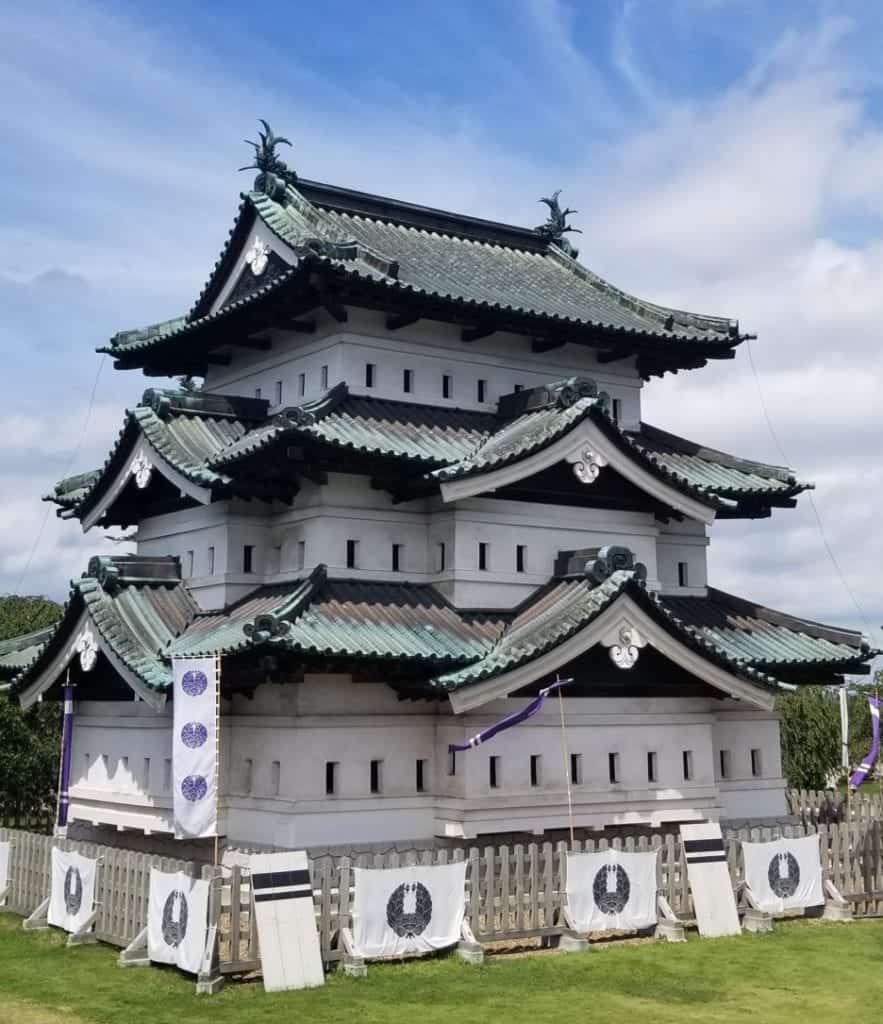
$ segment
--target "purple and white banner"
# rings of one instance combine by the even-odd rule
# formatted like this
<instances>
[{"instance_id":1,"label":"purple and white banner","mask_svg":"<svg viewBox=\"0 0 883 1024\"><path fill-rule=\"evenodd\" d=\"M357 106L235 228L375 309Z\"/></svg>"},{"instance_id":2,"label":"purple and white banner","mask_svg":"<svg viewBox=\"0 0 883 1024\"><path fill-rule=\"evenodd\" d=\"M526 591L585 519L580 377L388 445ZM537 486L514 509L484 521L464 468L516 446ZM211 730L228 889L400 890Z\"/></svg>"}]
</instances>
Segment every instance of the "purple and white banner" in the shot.
<instances>
[{"instance_id":1,"label":"purple and white banner","mask_svg":"<svg viewBox=\"0 0 883 1024\"><path fill-rule=\"evenodd\" d=\"M63 687L63 699L64 703L62 737L59 777L57 820L56 835L62 836L66 835L68 821L71 755L74 712L74 705L73 701L74 687L68 684Z\"/></svg>"},{"instance_id":2,"label":"purple and white banner","mask_svg":"<svg viewBox=\"0 0 883 1024\"><path fill-rule=\"evenodd\" d=\"M868 696L872 730L872 743L871 748L849 780L849 786L855 791L865 780L878 757L880 745L880 707L881 701L876 697Z\"/></svg>"},{"instance_id":3,"label":"purple and white banner","mask_svg":"<svg viewBox=\"0 0 883 1024\"><path fill-rule=\"evenodd\" d=\"M566 685L572 683L573 679L559 680L547 687L540 690L537 697L522 709L506 717L470 738L465 744L448 744L448 753L465 751L483 744L498 734L527 720L537 713L542 707L548 695Z\"/></svg>"},{"instance_id":4,"label":"purple and white banner","mask_svg":"<svg viewBox=\"0 0 883 1024\"><path fill-rule=\"evenodd\" d=\"M190 659L173 659L174 692L173 709L173 737L172 752L174 793L173 798L175 838L198 838L211 837L217 835L217 736L218 674L216 657Z\"/></svg>"}]
</instances>

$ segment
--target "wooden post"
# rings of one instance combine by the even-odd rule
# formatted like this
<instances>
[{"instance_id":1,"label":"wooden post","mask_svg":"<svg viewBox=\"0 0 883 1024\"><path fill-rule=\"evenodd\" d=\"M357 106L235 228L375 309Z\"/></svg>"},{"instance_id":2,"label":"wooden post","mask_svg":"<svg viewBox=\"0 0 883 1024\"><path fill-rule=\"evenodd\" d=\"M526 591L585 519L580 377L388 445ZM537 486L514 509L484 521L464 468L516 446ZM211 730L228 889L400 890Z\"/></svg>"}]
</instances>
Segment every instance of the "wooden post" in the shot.
<instances>
[{"instance_id":1,"label":"wooden post","mask_svg":"<svg viewBox=\"0 0 883 1024\"><path fill-rule=\"evenodd\" d=\"M563 754L568 807L570 843L572 848L574 840L574 831L572 797L572 783L570 769L570 760L567 740L561 684L572 682L573 679L562 681L556 677L556 681L559 685L558 692Z\"/></svg>"}]
</instances>

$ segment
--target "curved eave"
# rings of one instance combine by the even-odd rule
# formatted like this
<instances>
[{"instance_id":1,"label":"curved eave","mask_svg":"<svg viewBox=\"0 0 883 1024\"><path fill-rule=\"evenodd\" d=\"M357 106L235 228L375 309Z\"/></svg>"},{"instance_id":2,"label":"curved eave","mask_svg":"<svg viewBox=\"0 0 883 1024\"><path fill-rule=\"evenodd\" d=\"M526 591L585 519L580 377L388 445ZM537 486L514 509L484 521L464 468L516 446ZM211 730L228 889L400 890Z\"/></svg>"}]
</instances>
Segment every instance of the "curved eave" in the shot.
<instances>
[{"instance_id":1,"label":"curved eave","mask_svg":"<svg viewBox=\"0 0 883 1024\"><path fill-rule=\"evenodd\" d=\"M710 645L673 627L656 609L651 599L637 584L629 583L606 608L554 647L509 669L481 681L464 683L461 688L450 690L448 695L454 714L461 714L508 695L555 672L599 643L609 644L611 638L617 637L624 622L637 629L646 642L671 661L725 695L767 710L773 710L777 680L747 665L729 661ZM445 689L443 678L435 683L441 689Z\"/></svg>"},{"instance_id":2,"label":"curved eave","mask_svg":"<svg viewBox=\"0 0 883 1024\"><path fill-rule=\"evenodd\" d=\"M599 418L609 422L603 413L594 412L550 444L495 469L474 473L458 479L441 481L440 488L443 500L447 503L495 491L534 475L563 461L575 464L580 461L587 450L631 483L655 499L687 517L707 524L714 522L718 504L712 499L705 497L700 498L669 481L613 441L609 433L598 425Z\"/></svg>"},{"instance_id":3,"label":"curved eave","mask_svg":"<svg viewBox=\"0 0 883 1024\"><path fill-rule=\"evenodd\" d=\"M22 708L29 708L58 681L61 675L76 657L76 638L86 626L90 627L101 651L120 678L142 700L156 710L162 710L166 701L165 694L149 684L119 655L107 638L79 594L75 592L56 631L36 660L13 680L12 691L17 694Z\"/></svg>"},{"instance_id":4,"label":"curved eave","mask_svg":"<svg viewBox=\"0 0 883 1024\"><path fill-rule=\"evenodd\" d=\"M149 460L153 471L158 473L182 494L203 505L211 503L213 492L212 487L196 483L182 471L171 464L154 446L149 439L139 432L127 456L123 457L117 471L105 473L92 491L78 506L77 514L85 531L98 524L132 480L133 464L142 454Z\"/></svg>"}]
</instances>

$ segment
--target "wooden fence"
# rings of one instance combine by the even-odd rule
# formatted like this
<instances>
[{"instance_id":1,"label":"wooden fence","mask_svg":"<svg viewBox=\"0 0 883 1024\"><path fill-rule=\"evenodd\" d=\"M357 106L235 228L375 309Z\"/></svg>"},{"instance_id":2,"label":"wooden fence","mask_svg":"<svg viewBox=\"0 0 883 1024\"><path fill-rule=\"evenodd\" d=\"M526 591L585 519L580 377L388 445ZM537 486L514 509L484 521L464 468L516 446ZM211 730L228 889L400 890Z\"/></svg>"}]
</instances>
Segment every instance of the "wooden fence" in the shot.
<instances>
[{"instance_id":1,"label":"wooden fence","mask_svg":"<svg viewBox=\"0 0 883 1024\"><path fill-rule=\"evenodd\" d=\"M310 861L318 930L324 960L330 963L341 959L340 929L351 926L353 868L443 864L466 859L466 919L479 942L515 942L532 937L555 935L565 930L562 920L566 843L539 842L496 846L316 856ZM11 844L7 908L26 916L50 893L50 850L54 844L100 860L96 893L98 908L95 933L100 940L125 947L146 924L150 867L212 878L216 869L203 865L87 843L66 841L14 830L0 829L0 840ZM804 825L737 830L726 835L729 868L734 885L743 879L740 841L767 841L781 835L796 836L819 832L824 877L833 882L859 915L878 915L883 901L883 820L860 824ZM212 898L219 939L220 971L231 974L260 967L248 869L239 866L225 869L219 882L220 898ZM574 851L617 849L628 851L657 850L657 886L679 917L692 918L693 912L682 846L676 834L575 841Z\"/></svg>"},{"instance_id":2,"label":"wooden fence","mask_svg":"<svg viewBox=\"0 0 883 1024\"><path fill-rule=\"evenodd\" d=\"M814 791L808 790L788 790L785 795L789 814L798 816L805 825L836 824L848 821L856 825L866 824L883 818L883 794L876 792L860 791L847 799L846 794L835 790Z\"/></svg>"}]
</instances>

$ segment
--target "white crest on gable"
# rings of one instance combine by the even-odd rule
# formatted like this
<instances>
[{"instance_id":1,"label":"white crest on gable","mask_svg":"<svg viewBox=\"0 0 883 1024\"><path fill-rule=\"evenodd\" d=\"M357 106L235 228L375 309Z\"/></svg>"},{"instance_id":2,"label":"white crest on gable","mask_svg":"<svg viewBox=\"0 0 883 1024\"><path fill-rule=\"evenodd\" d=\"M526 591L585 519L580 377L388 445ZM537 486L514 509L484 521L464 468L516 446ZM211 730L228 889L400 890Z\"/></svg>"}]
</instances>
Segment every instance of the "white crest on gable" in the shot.
<instances>
[{"instance_id":1,"label":"white crest on gable","mask_svg":"<svg viewBox=\"0 0 883 1024\"><path fill-rule=\"evenodd\" d=\"M632 668L637 662L641 648L647 645L646 640L631 623L623 619L614 631L609 631L602 639L602 643L608 647L611 660L616 667L625 670Z\"/></svg>"},{"instance_id":2,"label":"white crest on gable","mask_svg":"<svg viewBox=\"0 0 883 1024\"><path fill-rule=\"evenodd\" d=\"M132 463L130 469L138 489L145 489L148 485L152 475L153 467L148 457L144 452L140 452L135 458Z\"/></svg>"},{"instance_id":3,"label":"white crest on gable","mask_svg":"<svg viewBox=\"0 0 883 1024\"><path fill-rule=\"evenodd\" d=\"M94 668L97 661L98 651L98 645L96 639L89 626L86 626L78 635L74 644L74 649L79 656L80 666L84 672L89 672Z\"/></svg>"},{"instance_id":4,"label":"white crest on gable","mask_svg":"<svg viewBox=\"0 0 883 1024\"><path fill-rule=\"evenodd\" d=\"M578 480L584 484L590 484L597 480L601 470L608 464L606 458L589 448L583 448L577 455L568 457L568 461L573 462L573 471Z\"/></svg>"},{"instance_id":5,"label":"white crest on gable","mask_svg":"<svg viewBox=\"0 0 883 1024\"><path fill-rule=\"evenodd\" d=\"M269 245L263 241L260 237L256 236L251 246L247 252L245 259L251 270L254 276L259 277L265 270L268 264L269 255L271 250Z\"/></svg>"}]
</instances>

